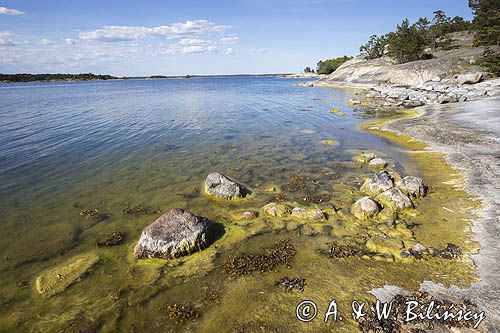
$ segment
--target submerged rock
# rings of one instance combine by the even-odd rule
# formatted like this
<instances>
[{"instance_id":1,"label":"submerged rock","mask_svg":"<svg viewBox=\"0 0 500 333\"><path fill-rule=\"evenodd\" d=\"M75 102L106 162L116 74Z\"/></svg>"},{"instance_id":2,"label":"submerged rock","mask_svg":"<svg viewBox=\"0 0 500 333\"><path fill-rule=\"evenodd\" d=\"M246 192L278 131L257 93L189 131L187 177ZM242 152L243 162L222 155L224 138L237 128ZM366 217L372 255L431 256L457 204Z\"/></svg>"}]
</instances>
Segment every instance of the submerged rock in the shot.
<instances>
[{"instance_id":1,"label":"submerged rock","mask_svg":"<svg viewBox=\"0 0 500 333\"><path fill-rule=\"evenodd\" d=\"M292 209L291 214L294 217L301 219L316 221L321 220L325 220L326 218L324 214L321 210L310 208L304 208L296 207Z\"/></svg>"},{"instance_id":2,"label":"submerged rock","mask_svg":"<svg viewBox=\"0 0 500 333\"><path fill-rule=\"evenodd\" d=\"M378 157L373 153L364 153L355 157L355 161L359 163L365 164Z\"/></svg>"},{"instance_id":3,"label":"submerged rock","mask_svg":"<svg viewBox=\"0 0 500 333\"><path fill-rule=\"evenodd\" d=\"M144 229L134 251L135 258L162 258L169 259L190 254L207 247L213 239L214 228L213 223L204 217L195 215L182 209L174 208L160 217Z\"/></svg>"},{"instance_id":4,"label":"submerged rock","mask_svg":"<svg viewBox=\"0 0 500 333\"><path fill-rule=\"evenodd\" d=\"M231 199L244 197L247 193L247 190L241 185L237 183L225 176L217 172L213 172L208 175L205 181L205 189L208 194L220 198L227 199Z\"/></svg>"},{"instance_id":5,"label":"submerged rock","mask_svg":"<svg viewBox=\"0 0 500 333\"><path fill-rule=\"evenodd\" d=\"M425 188L422 179L417 177L411 176L407 176L403 178L398 182L397 183L397 187L404 193L410 196L418 198L420 197L424 197L425 195Z\"/></svg>"},{"instance_id":6,"label":"submerged rock","mask_svg":"<svg viewBox=\"0 0 500 333\"><path fill-rule=\"evenodd\" d=\"M78 280L99 261L99 257L95 254L89 254L77 257L71 259L67 262L43 273L36 278L36 287L38 292L46 296L51 296L59 293L63 291Z\"/></svg>"},{"instance_id":7,"label":"submerged rock","mask_svg":"<svg viewBox=\"0 0 500 333\"><path fill-rule=\"evenodd\" d=\"M380 194L376 198L376 200L381 203L383 207L388 207L396 211L403 210L409 208L413 208L413 205L410 199L398 188L394 187Z\"/></svg>"},{"instance_id":8,"label":"submerged rock","mask_svg":"<svg viewBox=\"0 0 500 333\"><path fill-rule=\"evenodd\" d=\"M377 203L375 201L368 197L363 197L355 202L352 206L351 208L351 212L356 218L360 219L364 219L369 218L374 216L379 212L379 208Z\"/></svg>"},{"instance_id":9,"label":"submerged rock","mask_svg":"<svg viewBox=\"0 0 500 333\"><path fill-rule=\"evenodd\" d=\"M401 241L383 236L384 235L376 235L368 240L365 245L367 249L373 252L381 254L391 255L395 257L400 257L401 250L403 249L403 245Z\"/></svg>"},{"instance_id":10,"label":"submerged rock","mask_svg":"<svg viewBox=\"0 0 500 333\"><path fill-rule=\"evenodd\" d=\"M268 215L274 217L282 217L287 216L291 214L291 208L288 206L284 204L273 203L269 203L262 208L263 212Z\"/></svg>"},{"instance_id":11,"label":"submerged rock","mask_svg":"<svg viewBox=\"0 0 500 333\"><path fill-rule=\"evenodd\" d=\"M382 169L386 167L388 162L383 159L379 158L375 158L369 161L371 162L368 163L368 167L375 169Z\"/></svg>"},{"instance_id":12,"label":"submerged rock","mask_svg":"<svg viewBox=\"0 0 500 333\"><path fill-rule=\"evenodd\" d=\"M363 184L360 189L364 193L368 195L376 195L385 191L393 187L394 186L393 181L391 177L387 171L380 171L370 176Z\"/></svg>"}]
</instances>

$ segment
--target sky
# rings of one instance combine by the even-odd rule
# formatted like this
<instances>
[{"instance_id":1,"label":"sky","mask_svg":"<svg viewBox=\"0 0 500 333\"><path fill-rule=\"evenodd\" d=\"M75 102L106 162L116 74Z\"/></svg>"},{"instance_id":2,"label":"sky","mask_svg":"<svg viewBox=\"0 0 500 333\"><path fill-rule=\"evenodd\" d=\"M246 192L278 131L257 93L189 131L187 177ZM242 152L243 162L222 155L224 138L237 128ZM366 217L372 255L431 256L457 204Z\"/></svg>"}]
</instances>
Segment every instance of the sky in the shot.
<instances>
[{"instance_id":1,"label":"sky","mask_svg":"<svg viewBox=\"0 0 500 333\"><path fill-rule=\"evenodd\" d=\"M218 1L200 0L44 0L0 0L0 73L73 73L88 72L121 76L162 75L183 75L190 74L207 75L220 74L297 73L307 66L314 67L319 60L346 55L358 55L360 45L364 44L370 35L388 33L404 18L414 21L423 16L432 17L433 10L442 9L449 16L459 15L471 20L472 15L466 0L237 0Z\"/></svg>"}]
</instances>

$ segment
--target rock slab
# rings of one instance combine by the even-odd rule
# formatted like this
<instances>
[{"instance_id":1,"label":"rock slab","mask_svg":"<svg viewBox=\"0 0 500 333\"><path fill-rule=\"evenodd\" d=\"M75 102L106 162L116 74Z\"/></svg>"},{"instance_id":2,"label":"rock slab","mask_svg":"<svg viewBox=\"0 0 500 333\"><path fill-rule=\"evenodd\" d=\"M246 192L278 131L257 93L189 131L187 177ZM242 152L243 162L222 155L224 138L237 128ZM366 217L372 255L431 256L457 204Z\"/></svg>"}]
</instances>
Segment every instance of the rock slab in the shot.
<instances>
[{"instance_id":1,"label":"rock slab","mask_svg":"<svg viewBox=\"0 0 500 333\"><path fill-rule=\"evenodd\" d=\"M134 255L136 259L145 258L158 258L171 259L190 254L209 246L213 238L214 230L213 223L204 217L195 215L190 212L178 208L174 208L160 217L144 229L134 250Z\"/></svg>"}]
</instances>

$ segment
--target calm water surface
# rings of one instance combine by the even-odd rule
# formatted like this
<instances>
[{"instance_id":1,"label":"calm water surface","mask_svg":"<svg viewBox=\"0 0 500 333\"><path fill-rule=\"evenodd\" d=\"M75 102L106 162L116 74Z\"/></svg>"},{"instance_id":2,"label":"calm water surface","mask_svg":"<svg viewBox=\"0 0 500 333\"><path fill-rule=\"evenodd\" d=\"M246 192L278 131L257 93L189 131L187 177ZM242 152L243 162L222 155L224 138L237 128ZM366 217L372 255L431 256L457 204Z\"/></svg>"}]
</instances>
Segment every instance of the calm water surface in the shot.
<instances>
[{"instance_id":1,"label":"calm water surface","mask_svg":"<svg viewBox=\"0 0 500 333\"><path fill-rule=\"evenodd\" d=\"M325 202L340 207L348 207L353 201L353 190L367 172L352 163L352 157L360 150L372 150L389 159L401 170L413 168L408 158L399 148L378 137L356 129L361 121L376 115L346 105L353 92L323 88L305 88L294 85L301 81L271 77L209 77L174 80L140 80L97 82L0 84L0 248L3 254L0 264L0 328L28 331L53 331L81 323L94 323L104 331L156 331L160 326L166 331L213 331L215 323L229 332L234 322L227 318L227 311L242 313L253 303L238 301L258 276L229 281L220 270L217 259L237 250L258 250L282 236L275 233L281 229L264 220L243 226L236 225L231 218L233 212L243 209L257 209L275 197L264 190L270 186L281 188L294 176L315 178L314 187L303 191L284 193L290 202L299 202L309 195L325 195ZM131 253L142 229L172 207L182 207L222 223L226 233L219 244L177 267L161 262L136 262ZM36 277L45 270L87 253L97 253L101 259L93 271L58 295L48 298L40 297L35 288ZM223 172L254 190L254 197L240 202L217 202L206 198L200 189L204 179L210 171ZM157 309L169 302L192 303L202 315L194 322L179 324ZM92 245L108 233L119 230L128 236L119 246L98 248ZM259 327L267 319L249 310L248 316L239 316L249 327ZM103 220L87 219L79 215L81 210L98 208L106 216ZM121 212L125 207L141 204L148 209L143 215L128 215ZM290 304L300 297L287 301L269 291L269 299L276 303ZM206 300L207 289L218 295L215 303ZM334 107L346 112L345 116L329 112ZM246 234L263 236L245 241ZM265 281L273 288L272 278L266 276ZM325 144L323 140L333 140L334 144ZM284 318L281 327L290 321Z\"/></svg>"}]
</instances>

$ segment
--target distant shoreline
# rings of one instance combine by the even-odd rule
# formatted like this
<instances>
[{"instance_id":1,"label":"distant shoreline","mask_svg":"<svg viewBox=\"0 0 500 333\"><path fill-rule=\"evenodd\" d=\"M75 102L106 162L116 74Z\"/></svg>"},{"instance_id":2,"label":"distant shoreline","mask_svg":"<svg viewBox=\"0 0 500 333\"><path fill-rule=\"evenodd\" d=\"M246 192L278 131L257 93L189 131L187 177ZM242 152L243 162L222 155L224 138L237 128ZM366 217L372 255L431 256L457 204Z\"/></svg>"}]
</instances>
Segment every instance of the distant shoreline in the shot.
<instances>
[{"instance_id":1,"label":"distant shoreline","mask_svg":"<svg viewBox=\"0 0 500 333\"><path fill-rule=\"evenodd\" d=\"M263 77L270 76L283 77L292 74L284 73L256 74L226 74L204 75L190 75L168 76L159 75L145 76L116 77L109 75L79 74L32 74L28 73L16 74L0 74L0 83L23 83L44 82L48 83L55 82L75 82L98 81L112 81L135 80L175 79L184 79L208 77Z\"/></svg>"}]
</instances>

